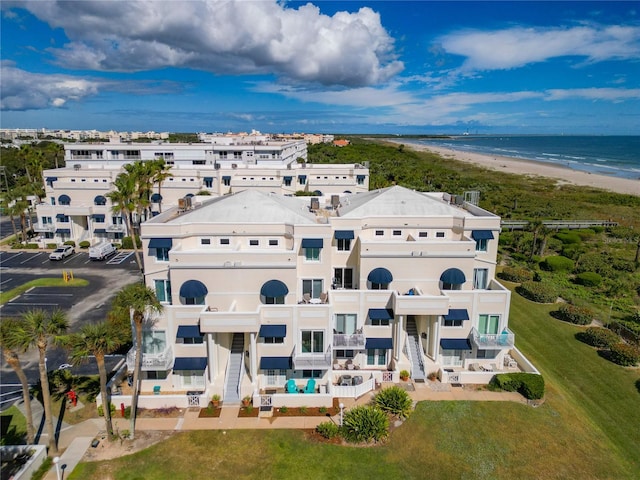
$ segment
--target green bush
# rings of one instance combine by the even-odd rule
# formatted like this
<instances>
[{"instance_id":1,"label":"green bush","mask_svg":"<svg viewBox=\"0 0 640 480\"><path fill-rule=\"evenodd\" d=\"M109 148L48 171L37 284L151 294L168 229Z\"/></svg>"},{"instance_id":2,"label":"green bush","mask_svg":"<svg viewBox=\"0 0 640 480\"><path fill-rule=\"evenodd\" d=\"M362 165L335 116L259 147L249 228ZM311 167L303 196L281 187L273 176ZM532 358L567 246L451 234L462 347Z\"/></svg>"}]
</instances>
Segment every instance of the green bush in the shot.
<instances>
[{"instance_id":1,"label":"green bush","mask_svg":"<svg viewBox=\"0 0 640 480\"><path fill-rule=\"evenodd\" d=\"M558 311L556 312L559 319L578 325L585 325L590 324L594 316L594 312L587 308L564 303L560 306Z\"/></svg>"},{"instance_id":2,"label":"green bush","mask_svg":"<svg viewBox=\"0 0 640 480\"><path fill-rule=\"evenodd\" d=\"M132 237L128 236L127 237L123 237L122 242L122 248L125 249L133 249L133 242ZM141 248L142 245L139 237L136 237L137 242L137 248Z\"/></svg>"},{"instance_id":3,"label":"green bush","mask_svg":"<svg viewBox=\"0 0 640 480\"><path fill-rule=\"evenodd\" d=\"M562 256L549 256L540 263L540 267L545 270L554 272L569 271L573 270L574 266L574 262L569 258Z\"/></svg>"},{"instance_id":4,"label":"green bush","mask_svg":"<svg viewBox=\"0 0 640 480\"><path fill-rule=\"evenodd\" d=\"M316 432L325 438L330 439L337 437L340 433L340 429L335 423L331 421L326 421L328 422L323 422L317 425Z\"/></svg>"},{"instance_id":5,"label":"green bush","mask_svg":"<svg viewBox=\"0 0 640 480\"><path fill-rule=\"evenodd\" d=\"M517 293L528 299L538 303L554 303L558 297L558 293L555 288L551 285L539 282L527 281L516 288Z\"/></svg>"},{"instance_id":6,"label":"green bush","mask_svg":"<svg viewBox=\"0 0 640 480\"><path fill-rule=\"evenodd\" d=\"M372 406L365 405L363 406L356 406L345 413L343 422L342 433L346 441L354 443L376 441L384 440L388 435L389 431L389 418L384 412L377 408Z\"/></svg>"},{"instance_id":7,"label":"green bush","mask_svg":"<svg viewBox=\"0 0 640 480\"><path fill-rule=\"evenodd\" d=\"M589 345L599 348L608 348L612 345L620 342L620 337L614 332L606 328L596 327L589 327L582 332L579 332L576 336L579 340Z\"/></svg>"},{"instance_id":8,"label":"green bush","mask_svg":"<svg viewBox=\"0 0 640 480\"><path fill-rule=\"evenodd\" d=\"M76 242L72 240L68 240L64 242L64 245L69 245L75 247L76 247Z\"/></svg>"},{"instance_id":9,"label":"green bush","mask_svg":"<svg viewBox=\"0 0 640 480\"><path fill-rule=\"evenodd\" d=\"M27 249L38 249L39 247L40 246L36 243L27 243L27 244L22 247L22 248Z\"/></svg>"},{"instance_id":10,"label":"green bush","mask_svg":"<svg viewBox=\"0 0 640 480\"><path fill-rule=\"evenodd\" d=\"M97 408L98 417L99 416L104 416L104 412L103 405L99 405ZM113 413L114 415L116 409L114 404L110 403L109 403L111 415L113 416Z\"/></svg>"},{"instance_id":11,"label":"green bush","mask_svg":"<svg viewBox=\"0 0 640 480\"><path fill-rule=\"evenodd\" d=\"M47 243L46 246L47 249L55 249L57 248L57 244L55 243Z\"/></svg>"},{"instance_id":12,"label":"green bush","mask_svg":"<svg viewBox=\"0 0 640 480\"><path fill-rule=\"evenodd\" d=\"M412 400L406 391L398 386L393 386L382 390L374 397L374 405L383 411L401 418L407 418L411 413L413 404Z\"/></svg>"},{"instance_id":13,"label":"green bush","mask_svg":"<svg viewBox=\"0 0 640 480\"><path fill-rule=\"evenodd\" d=\"M493 377L490 383L493 386L506 391L516 391L523 395L526 399L541 399L544 395L544 380L541 375L517 372L519 373L512 373L498 374Z\"/></svg>"},{"instance_id":14,"label":"green bush","mask_svg":"<svg viewBox=\"0 0 640 480\"><path fill-rule=\"evenodd\" d=\"M619 342L610 346L610 354L609 356L610 360L619 365L624 366L634 366L640 362L640 348L623 342Z\"/></svg>"},{"instance_id":15,"label":"green bush","mask_svg":"<svg viewBox=\"0 0 640 480\"><path fill-rule=\"evenodd\" d=\"M497 275L501 278L507 281L517 283L521 283L527 281L531 281L533 278L533 273L531 270L521 267L506 267Z\"/></svg>"},{"instance_id":16,"label":"green bush","mask_svg":"<svg viewBox=\"0 0 640 480\"><path fill-rule=\"evenodd\" d=\"M594 272L584 272L578 274L575 279L577 284L589 287L594 287L600 285L602 282L602 276Z\"/></svg>"},{"instance_id":17,"label":"green bush","mask_svg":"<svg viewBox=\"0 0 640 480\"><path fill-rule=\"evenodd\" d=\"M581 243L581 238L577 233L569 232L560 232L553 236L558 239L564 244L577 244Z\"/></svg>"},{"instance_id":18,"label":"green bush","mask_svg":"<svg viewBox=\"0 0 640 480\"><path fill-rule=\"evenodd\" d=\"M90 242L85 240L86 241L83 241L79 242L79 247L82 249L86 249L90 247Z\"/></svg>"},{"instance_id":19,"label":"green bush","mask_svg":"<svg viewBox=\"0 0 640 480\"><path fill-rule=\"evenodd\" d=\"M130 419L131 415L131 406L127 406L126 408L125 406L124 417L126 419Z\"/></svg>"}]
</instances>

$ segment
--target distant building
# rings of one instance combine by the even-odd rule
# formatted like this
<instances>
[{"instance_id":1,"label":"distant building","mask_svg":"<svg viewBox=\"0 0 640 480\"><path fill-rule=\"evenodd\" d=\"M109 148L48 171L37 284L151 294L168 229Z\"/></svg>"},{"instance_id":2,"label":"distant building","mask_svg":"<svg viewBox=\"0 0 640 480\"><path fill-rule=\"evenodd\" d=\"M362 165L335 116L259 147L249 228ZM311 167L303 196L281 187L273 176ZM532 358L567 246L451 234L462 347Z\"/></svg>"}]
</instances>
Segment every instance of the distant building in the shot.
<instances>
[{"instance_id":1,"label":"distant building","mask_svg":"<svg viewBox=\"0 0 640 480\"><path fill-rule=\"evenodd\" d=\"M344 139L337 139L339 140L334 140L333 143L334 146L343 147L347 146L351 143L348 140Z\"/></svg>"}]
</instances>

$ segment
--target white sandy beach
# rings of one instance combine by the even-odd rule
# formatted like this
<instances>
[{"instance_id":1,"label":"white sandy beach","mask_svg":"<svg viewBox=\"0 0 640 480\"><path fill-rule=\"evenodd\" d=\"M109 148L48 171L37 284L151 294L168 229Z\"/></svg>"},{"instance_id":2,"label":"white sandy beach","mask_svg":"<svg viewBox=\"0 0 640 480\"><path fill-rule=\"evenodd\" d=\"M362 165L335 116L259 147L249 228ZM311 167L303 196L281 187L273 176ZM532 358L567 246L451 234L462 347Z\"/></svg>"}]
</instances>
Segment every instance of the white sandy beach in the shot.
<instances>
[{"instance_id":1,"label":"white sandy beach","mask_svg":"<svg viewBox=\"0 0 640 480\"><path fill-rule=\"evenodd\" d=\"M640 196L640 180L627 179L588 173L558 166L514 158L498 156L493 156L469 152L459 151L437 146L424 146L412 144L405 144L406 147L421 151L429 151L436 153L445 158L450 158L464 162L472 163L490 169L516 174L547 177L571 184L594 187L614 192ZM402 143L393 140L393 143Z\"/></svg>"}]
</instances>

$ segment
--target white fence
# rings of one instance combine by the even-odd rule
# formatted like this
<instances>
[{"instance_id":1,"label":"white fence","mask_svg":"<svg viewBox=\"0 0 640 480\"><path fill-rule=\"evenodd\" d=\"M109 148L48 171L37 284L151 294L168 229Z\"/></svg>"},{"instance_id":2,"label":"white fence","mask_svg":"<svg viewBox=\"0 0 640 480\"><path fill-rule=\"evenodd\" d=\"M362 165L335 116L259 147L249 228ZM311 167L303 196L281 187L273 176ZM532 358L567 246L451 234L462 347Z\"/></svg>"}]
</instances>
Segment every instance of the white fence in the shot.
<instances>
[{"instance_id":1,"label":"white fence","mask_svg":"<svg viewBox=\"0 0 640 480\"><path fill-rule=\"evenodd\" d=\"M349 398L358 398L370 391L375 390L375 380L372 376L371 378L365 381L361 384L353 386L347 386L335 385L331 384L329 389L329 393L332 397Z\"/></svg>"},{"instance_id":2,"label":"white fence","mask_svg":"<svg viewBox=\"0 0 640 480\"><path fill-rule=\"evenodd\" d=\"M138 404L138 408L150 409L169 408L173 407L180 408L185 408L197 406L203 408L207 406L209 400L207 394L191 395L184 394L174 395L145 395L139 395ZM111 395L111 403L115 406L116 410L120 409L122 403L126 407L131 406L132 395ZM96 396L96 403L98 407L102 404L101 396Z\"/></svg>"}]
</instances>

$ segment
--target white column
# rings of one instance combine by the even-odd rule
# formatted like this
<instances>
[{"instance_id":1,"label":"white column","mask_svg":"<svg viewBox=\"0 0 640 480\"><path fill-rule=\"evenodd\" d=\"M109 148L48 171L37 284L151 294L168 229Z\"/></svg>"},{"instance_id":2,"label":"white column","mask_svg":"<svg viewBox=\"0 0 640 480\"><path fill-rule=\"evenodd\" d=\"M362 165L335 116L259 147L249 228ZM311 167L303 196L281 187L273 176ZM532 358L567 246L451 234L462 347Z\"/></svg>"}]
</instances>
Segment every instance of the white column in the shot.
<instances>
[{"instance_id":1,"label":"white column","mask_svg":"<svg viewBox=\"0 0 640 480\"><path fill-rule=\"evenodd\" d=\"M397 362L400 357L400 353L402 350L402 339L404 338L403 331L403 321L404 315L398 315L396 340L395 358Z\"/></svg>"},{"instance_id":2,"label":"white column","mask_svg":"<svg viewBox=\"0 0 640 480\"><path fill-rule=\"evenodd\" d=\"M208 367L209 375L209 382L211 385L214 381L216 375L215 371L217 366L215 361L216 345L213 339L213 333L206 334L207 344Z\"/></svg>"},{"instance_id":3,"label":"white column","mask_svg":"<svg viewBox=\"0 0 640 480\"><path fill-rule=\"evenodd\" d=\"M257 370L257 358L256 337L256 333L251 331L250 336L250 371L253 389L254 393L258 393Z\"/></svg>"},{"instance_id":4,"label":"white column","mask_svg":"<svg viewBox=\"0 0 640 480\"><path fill-rule=\"evenodd\" d=\"M432 339L432 343L434 355L434 360L436 363L440 363L439 347L438 346L440 339L440 316L435 316L435 333Z\"/></svg>"}]
</instances>

